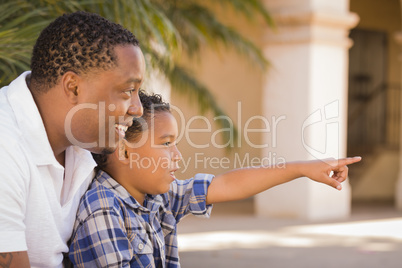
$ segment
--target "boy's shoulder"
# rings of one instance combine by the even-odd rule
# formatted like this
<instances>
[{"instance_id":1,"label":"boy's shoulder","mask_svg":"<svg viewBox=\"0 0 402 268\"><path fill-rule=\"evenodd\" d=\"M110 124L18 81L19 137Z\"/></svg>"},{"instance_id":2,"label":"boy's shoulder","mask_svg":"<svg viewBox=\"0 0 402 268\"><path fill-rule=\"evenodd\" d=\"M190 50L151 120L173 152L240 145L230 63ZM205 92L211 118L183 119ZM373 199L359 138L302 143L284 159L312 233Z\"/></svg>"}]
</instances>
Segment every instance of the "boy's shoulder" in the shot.
<instances>
[{"instance_id":1,"label":"boy's shoulder","mask_svg":"<svg viewBox=\"0 0 402 268\"><path fill-rule=\"evenodd\" d=\"M110 188L106 187L95 178L91 184L91 185L80 201L79 210L78 208L77 218L80 220L85 220L89 216L99 211L103 211L112 210L118 211L120 209L121 203L120 197Z\"/></svg>"}]
</instances>

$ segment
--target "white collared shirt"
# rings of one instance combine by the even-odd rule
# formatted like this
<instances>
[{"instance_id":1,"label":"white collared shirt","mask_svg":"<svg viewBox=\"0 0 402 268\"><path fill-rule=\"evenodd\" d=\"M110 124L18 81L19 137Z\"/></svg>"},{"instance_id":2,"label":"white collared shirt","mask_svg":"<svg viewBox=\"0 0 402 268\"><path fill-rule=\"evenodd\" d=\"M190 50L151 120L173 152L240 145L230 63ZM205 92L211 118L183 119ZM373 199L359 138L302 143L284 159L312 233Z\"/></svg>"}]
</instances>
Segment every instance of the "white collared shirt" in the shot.
<instances>
[{"instance_id":1,"label":"white collared shirt","mask_svg":"<svg viewBox=\"0 0 402 268\"><path fill-rule=\"evenodd\" d=\"M62 267L63 252L68 252L67 242L71 235L78 205L81 197L87 189L91 180L94 176L93 169L96 165L89 152L76 146L67 147L65 158L65 168L58 163L54 156L39 112L36 106L30 91L27 87L25 78L30 72L25 72L15 80L7 87L0 89L0 247L0 252L28 251L31 267Z\"/></svg>"}]
</instances>

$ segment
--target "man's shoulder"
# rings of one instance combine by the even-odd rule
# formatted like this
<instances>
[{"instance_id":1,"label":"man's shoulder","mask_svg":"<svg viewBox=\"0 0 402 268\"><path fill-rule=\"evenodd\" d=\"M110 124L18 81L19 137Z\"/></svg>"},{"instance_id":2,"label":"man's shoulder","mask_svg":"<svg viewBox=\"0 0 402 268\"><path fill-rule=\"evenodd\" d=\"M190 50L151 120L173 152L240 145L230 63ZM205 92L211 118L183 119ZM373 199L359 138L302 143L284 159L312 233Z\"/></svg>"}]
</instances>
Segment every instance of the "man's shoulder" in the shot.
<instances>
[{"instance_id":1,"label":"man's shoulder","mask_svg":"<svg viewBox=\"0 0 402 268\"><path fill-rule=\"evenodd\" d=\"M0 144L5 145L10 145L14 146L14 143L20 140L22 133L18 126L18 125L13 109L7 101L4 95L3 89L1 89L0 92Z\"/></svg>"},{"instance_id":2,"label":"man's shoulder","mask_svg":"<svg viewBox=\"0 0 402 268\"><path fill-rule=\"evenodd\" d=\"M15 141L20 141L24 135L24 130L26 127L31 125L36 126L41 120L40 115L37 119L36 113L39 113L36 107L36 105L30 92L26 85L25 78L31 72L24 72L7 86L0 88L0 144L9 144ZM28 133L26 134L32 135L32 133Z\"/></svg>"},{"instance_id":3,"label":"man's shoulder","mask_svg":"<svg viewBox=\"0 0 402 268\"><path fill-rule=\"evenodd\" d=\"M2 93L0 93L0 160L1 162L0 167L5 166L9 169L14 169L18 170L28 176L28 164L33 160L26 156L27 154L26 142L23 137L23 133L19 126L12 109L10 105L2 99ZM3 172L9 172L11 171L3 170ZM33 139L32 142L36 142Z\"/></svg>"},{"instance_id":4,"label":"man's shoulder","mask_svg":"<svg viewBox=\"0 0 402 268\"><path fill-rule=\"evenodd\" d=\"M4 165L10 168L16 168L17 165L20 169L25 166L26 163L30 161L26 156L25 142L23 138L22 132L18 125L11 108L9 105L5 104L0 100L0 159L1 163L0 167ZM13 166L9 166L11 162L14 163Z\"/></svg>"}]
</instances>

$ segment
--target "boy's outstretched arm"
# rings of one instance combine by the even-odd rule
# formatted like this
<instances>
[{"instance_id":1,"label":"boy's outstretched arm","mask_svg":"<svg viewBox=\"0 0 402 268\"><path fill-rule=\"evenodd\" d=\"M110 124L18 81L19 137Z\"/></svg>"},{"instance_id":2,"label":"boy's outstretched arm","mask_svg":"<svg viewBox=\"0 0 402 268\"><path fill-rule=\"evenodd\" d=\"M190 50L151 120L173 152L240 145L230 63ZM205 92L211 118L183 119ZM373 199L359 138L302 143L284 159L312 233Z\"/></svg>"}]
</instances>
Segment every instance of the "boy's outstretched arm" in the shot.
<instances>
[{"instance_id":1,"label":"boy's outstretched arm","mask_svg":"<svg viewBox=\"0 0 402 268\"><path fill-rule=\"evenodd\" d=\"M347 165L361 161L361 157L352 157L354 158L331 159L297 162L286 163L284 167L255 167L239 169L230 171L221 175L216 176L212 181L209 187L206 202L210 204L229 201L239 200L250 197L256 194L278 185L285 183L300 177L307 177L315 181L326 184L340 190L342 189L341 183L347 178L348 173L348 169Z\"/></svg>"}]
</instances>

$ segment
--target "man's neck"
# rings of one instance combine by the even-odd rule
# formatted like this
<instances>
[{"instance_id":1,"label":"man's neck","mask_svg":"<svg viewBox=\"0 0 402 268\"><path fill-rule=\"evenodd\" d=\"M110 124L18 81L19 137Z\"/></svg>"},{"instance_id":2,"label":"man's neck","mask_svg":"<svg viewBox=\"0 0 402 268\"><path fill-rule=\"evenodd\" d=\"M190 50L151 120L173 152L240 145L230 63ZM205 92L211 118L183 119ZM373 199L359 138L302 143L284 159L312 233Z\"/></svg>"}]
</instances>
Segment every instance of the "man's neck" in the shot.
<instances>
[{"instance_id":1,"label":"man's neck","mask_svg":"<svg viewBox=\"0 0 402 268\"><path fill-rule=\"evenodd\" d=\"M65 167L65 151L57 155L55 155L56 160L64 167Z\"/></svg>"},{"instance_id":2,"label":"man's neck","mask_svg":"<svg viewBox=\"0 0 402 268\"><path fill-rule=\"evenodd\" d=\"M42 93L32 88L34 86L31 82L31 77L29 74L26 78L26 82L29 89L33 97L35 103L41 116L50 145L53 151L55 158L64 168L65 164L65 150L70 145L64 142L63 131L58 131L58 127L60 122L56 116L59 116L60 112L60 107L57 107L57 102L55 105L55 98L51 96L52 92Z\"/></svg>"}]
</instances>

